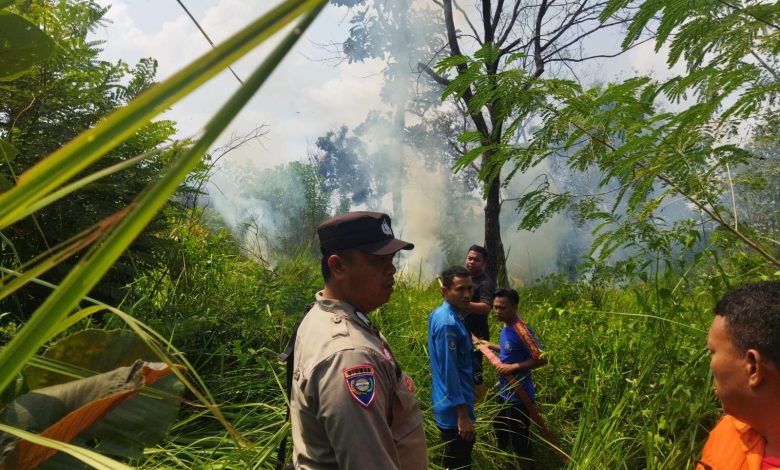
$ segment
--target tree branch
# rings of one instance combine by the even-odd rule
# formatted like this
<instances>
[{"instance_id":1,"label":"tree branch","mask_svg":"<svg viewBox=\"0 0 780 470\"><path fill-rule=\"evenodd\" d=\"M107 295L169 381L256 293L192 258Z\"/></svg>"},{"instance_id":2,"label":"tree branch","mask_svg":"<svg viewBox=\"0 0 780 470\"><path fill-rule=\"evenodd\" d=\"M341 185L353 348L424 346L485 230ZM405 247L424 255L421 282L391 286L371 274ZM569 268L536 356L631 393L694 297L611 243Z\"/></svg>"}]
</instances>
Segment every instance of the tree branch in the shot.
<instances>
[{"instance_id":1,"label":"tree branch","mask_svg":"<svg viewBox=\"0 0 780 470\"><path fill-rule=\"evenodd\" d=\"M436 73L430 66L421 62L418 62L418 70L424 72L432 78L436 82L442 85L447 86L452 82L449 79Z\"/></svg>"},{"instance_id":2,"label":"tree branch","mask_svg":"<svg viewBox=\"0 0 780 470\"><path fill-rule=\"evenodd\" d=\"M680 187L667 175L662 172L658 172L656 177L669 186L678 194L686 199L720 225L727 230L732 233L766 259L776 266L780 268L780 260L776 259L774 256L723 219L716 211L709 207L703 202L695 198ZM594 141L599 143L614 153L617 149L613 144L598 137L573 120L569 120L570 124L582 132ZM555 109L551 107L545 107L550 111L560 116L560 113ZM635 165L640 168L647 168L644 164L636 161Z\"/></svg>"},{"instance_id":3,"label":"tree branch","mask_svg":"<svg viewBox=\"0 0 780 470\"><path fill-rule=\"evenodd\" d=\"M457 10L461 13L465 20L468 25L474 34L475 40L481 45L483 44L482 40L479 35L479 33L471 21L465 10L462 9L456 1L453 1L454 5ZM439 2L434 2L442 6Z\"/></svg>"}]
</instances>

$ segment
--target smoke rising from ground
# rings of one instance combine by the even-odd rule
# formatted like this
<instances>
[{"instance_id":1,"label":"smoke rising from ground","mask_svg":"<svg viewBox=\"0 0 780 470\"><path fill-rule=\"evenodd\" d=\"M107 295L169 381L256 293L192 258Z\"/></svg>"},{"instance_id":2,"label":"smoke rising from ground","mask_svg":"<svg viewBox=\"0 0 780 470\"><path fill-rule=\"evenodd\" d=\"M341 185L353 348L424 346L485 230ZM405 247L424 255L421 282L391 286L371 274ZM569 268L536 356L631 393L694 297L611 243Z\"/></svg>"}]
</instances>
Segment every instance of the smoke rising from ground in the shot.
<instances>
[{"instance_id":1,"label":"smoke rising from ground","mask_svg":"<svg viewBox=\"0 0 780 470\"><path fill-rule=\"evenodd\" d=\"M355 180L338 181L334 194L325 194L328 212L333 213L343 209L381 211L391 214L396 235L414 243L417 248L401 258L399 267L405 275L432 279L436 272L451 264L462 264L470 244L484 244L484 202L481 197L483 185L463 182L476 175L453 175L451 169L457 156L448 142L465 129L458 127L457 119L447 119L445 114L453 112L452 105L439 103L442 87L433 83L418 70L418 63L434 64L430 57L441 49L443 29L434 28L442 12L429 9L430 2L415 1L410 8L392 11L408 22L381 28L385 36L374 42L387 48L366 62L343 61L337 66L345 75L353 66L365 73L368 61L381 67L365 78L382 101L378 106L358 99L348 103L351 117L364 112L364 122L349 129L349 136L359 154L360 171L368 172L364 188L357 188ZM231 198L212 198L215 206L258 258L271 262L291 236L289 232L302 231L313 240L313 227L305 225L296 214L304 214L317 200L307 176L286 165L273 171L248 165L227 162L213 179L214 187L231 188L227 193L239 195ZM517 176L502 189L502 237L507 257L508 278L516 285L526 284L544 275L564 271L571 274L573 266L582 261L593 239L589 228L578 227L566 213L558 214L534 232L517 231L520 216L516 213L514 200L532 188L540 175L562 175L563 170L545 163ZM312 147L317 138L340 127L340 112L333 110L332 114L322 115L323 129L319 136L300 135ZM312 148L311 154L292 157L304 163L316 162L321 149ZM570 188L559 186L552 177L550 191L561 193ZM271 155L260 157L261 161L290 160ZM398 8L399 3L382 3L384 9ZM589 177L569 174L570 178ZM370 92L362 88L361 97Z\"/></svg>"}]
</instances>

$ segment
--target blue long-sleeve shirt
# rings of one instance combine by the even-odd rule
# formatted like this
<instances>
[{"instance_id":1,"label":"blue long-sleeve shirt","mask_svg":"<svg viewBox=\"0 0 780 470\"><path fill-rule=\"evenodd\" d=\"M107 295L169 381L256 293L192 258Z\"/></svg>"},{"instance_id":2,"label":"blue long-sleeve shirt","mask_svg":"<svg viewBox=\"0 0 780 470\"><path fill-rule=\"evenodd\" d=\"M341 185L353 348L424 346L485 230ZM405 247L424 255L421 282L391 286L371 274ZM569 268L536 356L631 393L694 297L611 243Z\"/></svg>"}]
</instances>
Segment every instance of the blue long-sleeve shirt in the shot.
<instances>
[{"instance_id":1,"label":"blue long-sleeve shirt","mask_svg":"<svg viewBox=\"0 0 780 470\"><path fill-rule=\"evenodd\" d=\"M457 429L457 405L466 405L472 422L476 420L473 409L474 395L472 372L472 341L461 316L445 301L431 313L429 318L428 347L432 378L432 398L435 421L441 429Z\"/></svg>"}]
</instances>

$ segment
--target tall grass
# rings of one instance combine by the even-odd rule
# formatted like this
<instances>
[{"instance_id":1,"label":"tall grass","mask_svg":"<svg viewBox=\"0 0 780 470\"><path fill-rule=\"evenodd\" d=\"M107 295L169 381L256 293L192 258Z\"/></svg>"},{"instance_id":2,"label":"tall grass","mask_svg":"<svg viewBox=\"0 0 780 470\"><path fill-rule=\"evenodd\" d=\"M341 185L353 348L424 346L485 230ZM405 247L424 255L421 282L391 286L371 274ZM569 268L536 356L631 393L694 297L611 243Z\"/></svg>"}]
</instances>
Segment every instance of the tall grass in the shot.
<instances>
[{"instance_id":1,"label":"tall grass","mask_svg":"<svg viewBox=\"0 0 780 470\"><path fill-rule=\"evenodd\" d=\"M705 342L712 306L723 290L700 279L680 283L680 277L672 277L611 287L553 279L522 290L521 314L536 332L549 358L549 365L535 372L538 406L565 453L572 456L567 468L679 469L690 468L720 410L711 390ZM224 411L240 431L257 445L258 452L248 452L229 440L214 420L203 412L193 412L176 427L168 442L148 453L143 467L162 468L173 465L226 467L271 468L275 448L288 426L284 421L284 392L280 383L283 367L274 361L280 345L277 331L258 328L251 337L243 337L222 350L223 360L204 377ZM370 316L386 336L401 367L416 380L419 402L424 413L431 468L440 468L441 446L431 410L430 377L427 353L427 317L442 300L434 282L419 278L398 280L392 300ZM282 325L289 328L317 289L321 288L316 261L301 259L269 273L286 294L281 297L276 290L255 291L254 311L245 311L239 324ZM498 391L492 386L486 400L476 405L478 438L474 456L475 469L510 467L511 457L497 449L491 426L498 407L491 397ZM535 432L533 436L538 468L564 468L550 446ZM488 370L486 384L496 383L497 374ZM202 351L209 359L199 362L216 366L210 352ZM494 339L498 334L499 324L491 317Z\"/></svg>"},{"instance_id":2,"label":"tall grass","mask_svg":"<svg viewBox=\"0 0 780 470\"><path fill-rule=\"evenodd\" d=\"M0 194L0 230L8 227L41 207L42 202L53 202L52 193L64 198L68 191L59 191L68 181L114 148L170 105L182 98L289 23L301 17L297 27L292 29L208 122L202 136L174 158L156 181L150 184L131 205L103 221L96 221L94 243L80 261L0 352L0 394L16 379L17 375L43 345L71 324L68 317L100 279L161 208L179 185L198 164L202 156L264 82L325 5L325 0L286 0L166 81L156 85L23 173L12 188ZM209 402L208 395L193 387L192 392L231 430L217 408ZM143 326L114 308L114 312L139 334L144 335ZM88 177L65 187L75 190L91 181ZM49 265L61 258L52 255L40 262ZM10 288L5 277L0 284L0 293ZM79 239L71 249L71 254L84 247ZM170 363L169 358L159 349L162 359ZM51 445L50 440L38 440L43 445ZM61 444L58 449L66 451L69 447ZM179 372L175 371L184 382L189 383Z\"/></svg>"}]
</instances>

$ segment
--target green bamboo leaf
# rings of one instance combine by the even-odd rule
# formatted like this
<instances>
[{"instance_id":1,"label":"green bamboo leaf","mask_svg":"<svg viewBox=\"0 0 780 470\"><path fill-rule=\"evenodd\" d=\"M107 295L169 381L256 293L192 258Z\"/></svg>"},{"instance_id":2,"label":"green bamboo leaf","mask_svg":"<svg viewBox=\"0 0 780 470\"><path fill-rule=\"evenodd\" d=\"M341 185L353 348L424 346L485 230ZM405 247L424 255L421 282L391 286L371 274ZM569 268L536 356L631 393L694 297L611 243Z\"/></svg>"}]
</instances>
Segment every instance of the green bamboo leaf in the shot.
<instances>
[{"instance_id":1,"label":"green bamboo leaf","mask_svg":"<svg viewBox=\"0 0 780 470\"><path fill-rule=\"evenodd\" d=\"M157 115L201 85L300 15L322 4L324 0L287 0L167 80L149 89L126 106L115 111L96 126L86 131L20 176L19 180L14 188L0 195L0 230L30 213L30 206L97 160Z\"/></svg>"},{"instance_id":2,"label":"green bamboo leaf","mask_svg":"<svg viewBox=\"0 0 780 470\"><path fill-rule=\"evenodd\" d=\"M100 244L94 247L68 275L58 287L0 353L0 390L4 389L24 365L45 342L50 339L60 323L99 280L154 216L165 203L181 182L199 162L201 156L218 137L264 82L325 5L325 0L321 0L280 43L238 90L207 124L203 136L177 159L159 181L150 186L130 209L127 215ZM112 125L122 127L121 123Z\"/></svg>"},{"instance_id":3,"label":"green bamboo leaf","mask_svg":"<svg viewBox=\"0 0 780 470\"><path fill-rule=\"evenodd\" d=\"M55 449L68 454L98 470L132 470L133 468L119 462L110 458L89 450L73 445L52 439L47 438L10 426L0 423L0 431L2 431L35 444Z\"/></svg>"},{"instance_id":4,"label":"green bamboo leaf","mask_svg":"<svg viewBox=\"0 0 780 470\"><path fill-rule=\"evenodd\" d=\"M54 50L54 41L45 34L35 25L18 15L0 12L0 81L12 80L25 73L34 66L48 59ZM4 5L0 4L0 9L11 3Z\"/></svg>"}]
</instances>

